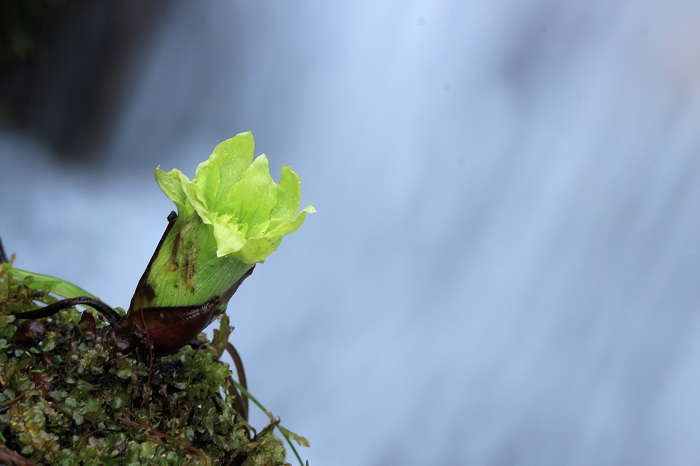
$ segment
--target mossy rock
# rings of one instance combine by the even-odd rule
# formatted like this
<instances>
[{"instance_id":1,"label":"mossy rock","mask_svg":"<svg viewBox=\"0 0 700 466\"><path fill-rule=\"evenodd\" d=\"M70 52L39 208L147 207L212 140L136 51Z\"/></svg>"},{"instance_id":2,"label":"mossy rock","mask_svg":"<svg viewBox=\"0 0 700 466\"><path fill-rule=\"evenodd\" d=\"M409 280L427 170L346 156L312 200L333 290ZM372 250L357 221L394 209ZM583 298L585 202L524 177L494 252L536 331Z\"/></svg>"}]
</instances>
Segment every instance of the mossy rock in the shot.
<instances>
[{"instance_id":1,"label":"mossy rock","mask_svg":"<svg viewBox=\"0 0 700 466\"><path fill-rule=\"evenodd\" d=\"M202 333L197 348L186 346L172 355L152 358L150 354L121 354L104 344L100 336L106 324L100 316L70 308L46 319L18 321L13 313L34 309L36 300L49 304L54 300L46 290L31 289L26 282L13 282L9 273L0 274L0 463L32 464L207 465L284 465L285 451L280 440L271 434L277 423L272 423L256 434L246 421L231 387L231 368L219 359L223 345L209 342ZM228 323L223 323L220 333L228 336Z\"/></svg>"}]
</instances>

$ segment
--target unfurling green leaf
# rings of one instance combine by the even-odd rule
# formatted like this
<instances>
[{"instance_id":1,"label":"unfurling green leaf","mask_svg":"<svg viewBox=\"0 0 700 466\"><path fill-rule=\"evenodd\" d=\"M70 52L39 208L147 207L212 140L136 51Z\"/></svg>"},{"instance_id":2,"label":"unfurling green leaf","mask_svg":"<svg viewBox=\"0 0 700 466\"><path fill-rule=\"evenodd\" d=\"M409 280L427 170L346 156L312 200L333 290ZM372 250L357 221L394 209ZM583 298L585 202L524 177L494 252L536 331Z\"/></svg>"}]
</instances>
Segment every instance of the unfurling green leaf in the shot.
<instances>
[{"instance_id":1,"label":"unfurling green leaf","mask_svg":"<svg viewBox=\"0 0 700 466\"><path fill-rule=\"evenodd\" d=\"M254 140L251 133L247 131L219 144L214 150L209 159L198 166L195 178L191 181L177 169L167 172L157 168L156 179L164 193L176 204L181 218L186 221L195 214L207 225L216 242L216 253L218 257L231 256L249 265L261 262L277 248L282 237L299 229L307 213L316 212L311 205L298 212L301 198L300 179L290 167L284 165L278 184L270 177L268 160L264 154L253 160L254 150Z\"/></svg>"},{"instance_id":2,"label":"unfurling green leaf","mask_svg":"<svg viewBox=\"0 0 700 466\"><path fill-rule=\"evenodd\" d=\"M199 165L193 181L177 169L166 172L157 167L155 176L160 188L178 207L178 217L165 237L151 265L146 282L154 294L138 303L143 307L158 307L200 305L215 297L223 296L227 300L226 292L257 263L263 262L280 244L282 237L299 229L308 213L316 212L311 205L299 211L301 196L299 177L287 166L282 168L279 184L270 177L268 160L264 154L254 159L254 140L251 133L247 131L217 145L209 159Z\"/></svg>"}]
</instances>

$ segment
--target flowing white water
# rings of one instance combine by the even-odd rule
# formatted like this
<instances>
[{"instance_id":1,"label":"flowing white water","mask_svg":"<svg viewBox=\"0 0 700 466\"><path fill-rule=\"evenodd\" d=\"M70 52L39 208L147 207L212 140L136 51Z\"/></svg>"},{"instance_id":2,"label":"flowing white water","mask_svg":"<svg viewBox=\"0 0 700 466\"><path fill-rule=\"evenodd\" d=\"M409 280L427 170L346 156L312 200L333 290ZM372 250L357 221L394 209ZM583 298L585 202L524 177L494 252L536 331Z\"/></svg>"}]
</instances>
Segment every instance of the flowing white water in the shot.
<instances>
[{"instance_id":1,"label":"flowing white water","mask_svg":"<svg viewBox=\"0 0 700 466\"><path fill-rule=\"evenodd\" d=\"M222 2L169 4L154 42L146 45L130 79L131 89L105 152L108 162L85 171L49 163L41 146L11 134L0 135L1 230L7 250L18 253L18 266L67 277L114 305L125 305L166 223L170 205L150 178L156 164L192 173L218 141L250 128L275 171L289 163L303 178L304 201L319 209L240 289L230 307L236 344L246 360L252 391L291 428L310 438L313 448L301 452L314 464L439 464L538 465L697 464L700 460L700 323L697 318L700 299L700 135L700 53L697 48L700 11L681 2L522 2L503 0L495 2L355 2L351 4Z\"/></svg>"}]
</instances>

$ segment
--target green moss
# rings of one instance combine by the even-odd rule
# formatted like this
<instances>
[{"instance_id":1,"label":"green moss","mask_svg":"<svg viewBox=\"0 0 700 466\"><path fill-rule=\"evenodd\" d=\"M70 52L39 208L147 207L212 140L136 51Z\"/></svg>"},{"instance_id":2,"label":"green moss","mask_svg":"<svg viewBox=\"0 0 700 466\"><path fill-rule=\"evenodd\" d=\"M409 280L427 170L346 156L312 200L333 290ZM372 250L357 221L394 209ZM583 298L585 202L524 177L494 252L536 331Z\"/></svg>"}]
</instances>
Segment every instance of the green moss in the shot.
<instances>
[{"instance_id":1,"label":"green moss","mask_svg":"<svg viewBox=\"0 0 700 466\"><path fill-rule=\"evenodd\" d=\"M232 372L228 365L219 360L220 351L200 336L201 346L195 349L187 345L177 353L151 360L148 354L120 354L104 345L100 335L106 325L99 316L69 308L52 317L35 321L18 321L10 313L35 308L34 301L52 302L46 290L32 289L25 280L19 281L0 271L0 440L9 448L38 463L70 465L87 464L156 464L161 465L200 464L283 465L285 453L281 441L271 434L277 423L272 423L256 435L236 410L227 390Z\"/></svg>"}]
</instances>

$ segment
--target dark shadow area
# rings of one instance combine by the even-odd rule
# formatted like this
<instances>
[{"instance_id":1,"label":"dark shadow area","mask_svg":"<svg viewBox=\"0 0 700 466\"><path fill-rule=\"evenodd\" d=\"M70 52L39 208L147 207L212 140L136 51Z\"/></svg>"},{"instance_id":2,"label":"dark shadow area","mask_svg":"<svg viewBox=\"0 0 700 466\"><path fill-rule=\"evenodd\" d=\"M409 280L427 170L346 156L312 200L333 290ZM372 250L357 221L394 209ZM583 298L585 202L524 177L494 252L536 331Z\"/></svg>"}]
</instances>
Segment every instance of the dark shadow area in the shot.
<instances>
[{"instance_id":1,"label":"dark shadow area","mask_svg":"<svg viewBox=\"0 0 700 466\"><path fill-rule=\"evenodd\" d=\"M117 111L130 63L137 51L142 49L156 26L162 11L163 1L110 0L100 1L70 0L11 0L0 3L0 125L29 133L51 147L62 158L83 161L96 155L96 151Z\"/></svg>"}]
</instances>

